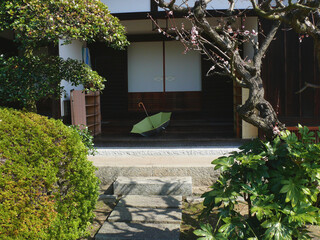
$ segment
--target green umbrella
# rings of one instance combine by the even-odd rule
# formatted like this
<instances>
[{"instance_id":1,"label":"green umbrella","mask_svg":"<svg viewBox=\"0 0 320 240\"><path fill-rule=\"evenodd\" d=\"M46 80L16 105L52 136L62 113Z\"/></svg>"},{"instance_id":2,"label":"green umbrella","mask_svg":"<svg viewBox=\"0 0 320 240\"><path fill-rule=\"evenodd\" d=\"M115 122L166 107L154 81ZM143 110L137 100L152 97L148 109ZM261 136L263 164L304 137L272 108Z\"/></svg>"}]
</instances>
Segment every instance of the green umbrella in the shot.
<instances>
[{"instance_id":1,"label":"green umbrella","mask_svg":"<svg viewBox=\"0 0 320 240\"><path fill-rule=\"evenodd\" d=\"M161 112L151 116L149 116L143 104L144 103L139 103L139 106L142 105L147 115L147 117L138 123L134 125L131 131L131 133L141 134L143 136L151 136L161 132L164 129L168 126L170 120L171 114L171 112Z\"/></svg>"}]
</instances>

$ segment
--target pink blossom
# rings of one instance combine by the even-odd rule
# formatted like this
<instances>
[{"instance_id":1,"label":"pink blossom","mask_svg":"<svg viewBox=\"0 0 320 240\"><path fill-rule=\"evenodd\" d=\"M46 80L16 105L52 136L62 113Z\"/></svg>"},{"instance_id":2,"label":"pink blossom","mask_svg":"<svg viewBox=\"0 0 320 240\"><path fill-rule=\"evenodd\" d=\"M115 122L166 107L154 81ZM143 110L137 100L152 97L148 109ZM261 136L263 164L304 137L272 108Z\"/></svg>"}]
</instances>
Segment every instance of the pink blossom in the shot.
<instances>
[{"instance_id":1,"label":"pink blossom","mask_svg":"<svg viewBox=\"0 0 320 240\"><path fill-rule=\"evenodd\" d=\"M247 30L245 30L244 33L244 35L249 35L250 32Z\"/></svg>"},{"instance_id":2,"label":"pink blossom","mask_svg":"<svg viewBox=\"0 0 320 240\"><path fill-rule=\"evenodd\" d=\"M215 68L214 64L209 70L210 71L214 70Z\"/></svg>"},{"instance_id":3,"label":"pink blossom","mask_svg":"<svg viewBox=\"0 0 320 240\"><path fill-rule=\"evenodd\" d=\"M193 26L191 30L191 34L190 39L191 37L191 44L192 42L195 46L197 38L198 34L198 31L197 31L195 26Z\"/></svg>"},{"instance_id":4,"label":"pink blossom","mask_svg":"<svg viewBox=\"0 0 320 240\"><path fill-rule=\"evenodd\" d=\"M279 135L280 133L280 131L278 127L276 126L274 126L273 131L274 136L275 135Z\"/></svg>"},{"instance_id":5,"label":"pink blossom","mask_svg":"<svg viewBox=\"0 0 320 240\"><path fill-rule=\"evenodd\" d=\"M233 31L231 27L232 26L228 26L227 32L229 33L233 33Z\"/></svg>"},{"instance_id":6,"label":"pink blossom","mask_svg":"<svg viewBox=\"0 0 320 240\"><path fill-rule=\"evenodd\" d=\"M194 35L198 35L198 31L197 31L195 26L193 26L191 30L191 34Z\"/></svg>"},{"instance_id":7,"label":"pink blossom","mask_svg":"<svg viewBox=\"0 0 320 240\"><path fill-rule=\"evenodd\" d=\"M255 36L259 35L258 34L253 28L251 34L251 35Z\"/></svg>"},{"instance_id":8,"label":"pink blossom","mask_svg":"<svg viewBox=\"0 0 320 240\"><path fill-rule=\"evenodd\" d=\"M172 16L173 15L173 11L169 11L168 14L168 15Z\"/></svg>"}]
</instances>

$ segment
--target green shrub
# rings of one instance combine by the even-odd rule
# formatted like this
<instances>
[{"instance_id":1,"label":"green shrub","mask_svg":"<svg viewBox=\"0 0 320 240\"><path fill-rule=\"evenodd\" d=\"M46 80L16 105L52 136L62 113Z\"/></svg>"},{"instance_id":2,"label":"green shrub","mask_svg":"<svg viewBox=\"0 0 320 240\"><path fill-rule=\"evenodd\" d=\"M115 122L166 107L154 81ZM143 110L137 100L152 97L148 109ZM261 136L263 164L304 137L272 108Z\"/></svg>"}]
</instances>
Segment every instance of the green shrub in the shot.
<instances>
[{"instance_id":1,"label":"green shrub","mask_svg":"<svg viewBox=\"0 0 320 240\"><path fill-rule=\"evenodd\" d=\"M283 132L271 142L264 142L256 140L240 147L240 151L213 161L216 169L220 169L221 175L210 191L204 194L204 201L205 209L204 216L214 208L219 208L219 224L214 227L207 224L202 224L200 229L195 231L196 236L203 236L199 239L248 239L252 240L263 239L275 239L279 240L296 239L310 239L306 228L306 224L319 224L320 218L318 203L320 176L320 144L315 142L314 133L309 131L306 127L299 126L299 131L302 140L298 140L295 134L291 134L289 131ZM248 208L245 212L240 212L237 208L240 201L245 202Z\"/></svg>"},{"instance_id":2,"label":"green shrub","mask_svg":"<svg viewBox=\"0 0 320 240\"><path fill-rule=\"evenodd\" d=\"M93 217L93 211L98 195L98 180L94 173L95 169L91 162L87 160L87 151L78 134L66 126L60 121L50 119L31 113L25 113L11 109L0 108L0 219L0 239L77 239L84 235L87 227Z\"/></svg>"},{"instance_id":3,"label":"green shrub","mask_svg":"<svg viewBox=\"0 0 320 240\"><path fill-rule=\"evenodd\" d=\"M97 91L104 90L104 83L105 79L85 64L73 59L69 59L65 60L60 57L54 56L30 56L6 58L0 54L0 106L17 106L21 108L25 107L29 110L36 111L35 107L35 103L48 97L59 98L64 92L64 88L60 84L63 79L74 86L76 86L81 84L85 86L85 90Z\"/></svg>"},{"instance_id":4,"label":"green shrub","mask_svg":"<svg viewBox=\"0 0 320 240\"><path fill-rule=\"evenodd\" d=\"M88 150L88 154L93 155L95 155L97 151L96 150L94 146L93 138L94 138L91 134L91 132L86 125L70 125L69 127L74 130L79 134L84 145L87 149Z\"/></svg>"}]
</instances>

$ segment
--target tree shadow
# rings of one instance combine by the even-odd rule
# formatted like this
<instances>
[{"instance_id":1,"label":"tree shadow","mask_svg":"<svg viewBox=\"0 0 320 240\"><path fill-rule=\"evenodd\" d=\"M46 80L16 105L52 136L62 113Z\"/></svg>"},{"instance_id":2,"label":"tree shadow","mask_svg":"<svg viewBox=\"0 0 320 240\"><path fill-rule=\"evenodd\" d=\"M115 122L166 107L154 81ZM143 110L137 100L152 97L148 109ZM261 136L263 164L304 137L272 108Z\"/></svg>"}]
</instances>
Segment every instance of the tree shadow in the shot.
<instances>
[{"instance_id":1,"label":"tree shadow","mask_svg":"<svg viewBox=\"0 0 320 240\"><path fill-rule=\"evenodd\" d=\"M145 202L136 202L129 200L126 201L126 196L122 196L120 200L110 216L108 218L106 222L101 228L95 238L96 240L115 237L121 239L137 239L152 238L156 237L157 240L179 239L180 235L180 228L177 228L177 223L179 227L182 216L182 197L169 196L172 194L176 194L182 187L183 183L174 184L162 182L161 188L157 190L160 195L160 200L157 198L159 202L146 202L148 198L143 198ZM124 193L129 194L134 192L135 184L133 184L121 189ZM138 198L141 196L131 197L132 198Z\"/></svg>"}]
</instances>

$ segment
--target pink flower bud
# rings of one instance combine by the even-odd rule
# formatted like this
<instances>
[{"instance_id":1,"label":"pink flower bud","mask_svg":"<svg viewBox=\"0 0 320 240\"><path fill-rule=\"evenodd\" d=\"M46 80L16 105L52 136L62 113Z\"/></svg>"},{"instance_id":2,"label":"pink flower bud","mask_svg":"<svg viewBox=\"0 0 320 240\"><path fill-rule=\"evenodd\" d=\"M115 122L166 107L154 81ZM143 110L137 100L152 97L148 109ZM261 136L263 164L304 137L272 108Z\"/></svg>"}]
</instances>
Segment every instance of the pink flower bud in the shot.
<instances>
[{"instance_id":1,"label":"pink flower bud","mask_svg":"<svg viewBox=\"0 0 320 240\"><path fill-rule=\"evenodd\" d=\"M252 36L257 36L259 34L253 29L251 33Z\"/></svg>"}]
</instances>

